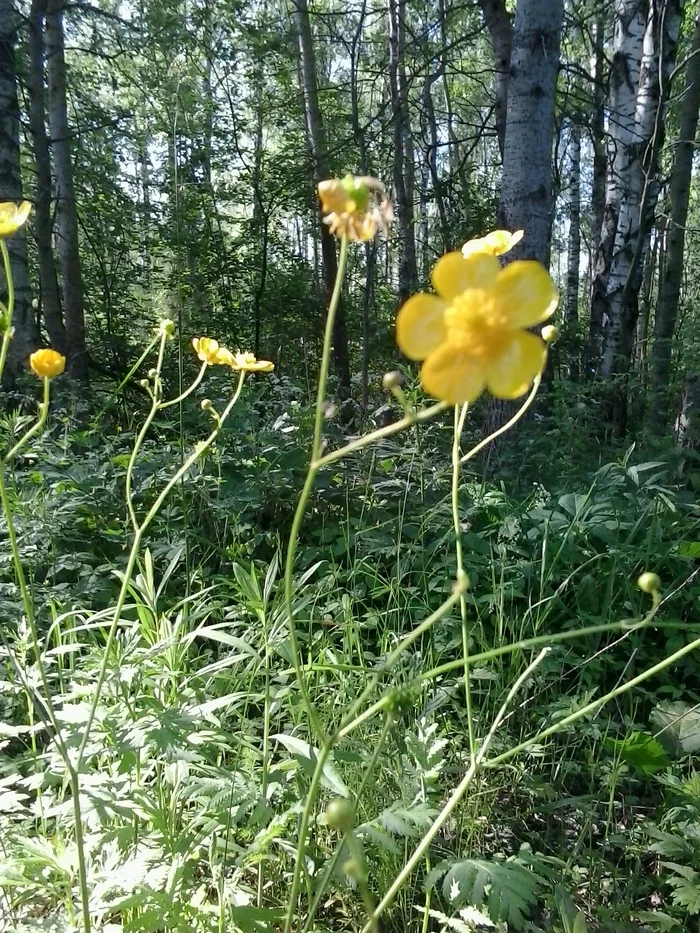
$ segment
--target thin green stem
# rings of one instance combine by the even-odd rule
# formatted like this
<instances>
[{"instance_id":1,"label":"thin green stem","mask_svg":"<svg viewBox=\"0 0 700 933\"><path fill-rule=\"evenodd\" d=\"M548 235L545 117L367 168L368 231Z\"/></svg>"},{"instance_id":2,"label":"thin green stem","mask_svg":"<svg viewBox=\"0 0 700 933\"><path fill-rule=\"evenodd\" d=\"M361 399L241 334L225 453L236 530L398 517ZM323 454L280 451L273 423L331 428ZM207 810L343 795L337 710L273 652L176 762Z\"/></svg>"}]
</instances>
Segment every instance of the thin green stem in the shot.
<instances>
[{"instance_id":1,"label":"thin green stem","mask_svg":"<svg viewBox=\"0 0 700 933\"><path fill-rule=\"evenodd\" d=\"M327 315L318 386L310 464L306 478L296 509L288 542L284 578L284 592L293 664L304 703L312 727L319 736L323 737L324 731L320 718L312 703L301 662L298 638L293 614L293 570L298 538L308 502L320 465L319 461L322 445L322 434L325 411L326 390L335 320L347 262L348 240L345 234L341 240L337 273Z\"/></svg>"},{"instance_id":2,"label":"thin green stem","mask_svg":"<svg viewBox=\"0 0 700 933\"><path fill-rule=\"evenodd\" d=\"M357 811L357 807L363 795L369 781L375 769L385 742L394 722L393 717L388 715L385 719L381 732L374 746L373 752L355 796L353 807L353 824ZM329 862L319 883L318 888L304 925L302 933L308 933L339 858L342 853L342 845L340 845Z\"/></svg>"},{"instance_id":3,"label":"thin green stem","mask_svg":"<svg viewBox=\"0 0 700 933\"><path fill-rule=\"evenodd\" d=\"M290 933L296 910L306 845L306 839L313 808L323 772L323 769L331 750L331 743L326 741L319 751L314 772L312 778L300 823L296 856L291 888L289 894L288 908L284 928L284 933Z\"/></svg>"},{"instance_id":4,"label":"thin green stem","mask_svg":"<svg viewBox=\"0 0 700 933\"><path fill-rule=\"evenodd\" d=\"M4 466L14 459L21 449L25 447L31 439L41 431L46 422L49 410L50 382L49 378L43 378L43 400L39 407L39 416L36 422L0 461L0 466Z\"/></svg>"},{"instance_id":5,"label":"thin green stem","mask_svg":"<svg viewBox=\"0 0 700 933\"><path fill-rule=\"evenodd\" d=\"M526 400L521 407L511 419L480 442L462 458L461 462L465 463L470 460L490 443L498 437L505 433L517 423L530 406L536 395L541 383L542 376L540 372L535 379L531 390Z\"/></svg>"},{"instance_id":6,"label":"thin green stem","mask_svg":"<svg viewBox=\"0 0 700 933\"><path fill-rule=\"evenodd\" d=\"M76 843L82 914L84 933L90 933L91 926L87 880L87 868L82 831L82 814L80 804L80 790L77 769L73 767L68 750L64 742L52 702L52 693L44 665L40 645L33 604L22 565L13 519L12 511L4 479L4 461L0 466L0 500L5 516L15 573L20 590L26 618L29 626L35 653L35 659L44 693L43 703L53 730L56 743L67 771L71 788L72 805L76 831ZM45 380L47 387L50 380Z\"/></svg>"},{"instance_id":7,"label":"thin green stem","mask_svg":"<svg viewBox=\"0 0 700 933\"><path fill-rule=\"evenodd\" d=\"M149 343L141 355L122 379L112 394L107 402L93 420L93 424L97 424L109 408L116 397L146 358L160 338L160 334L156 334Z\"/></svg>"},{"instance_id":8,"label":"thin green stem","mask_svg":"<svg viewBox=\"0 0 700 933\"><path fill-rule=\"evenodd\" d=\"M2 342L0 349L0 380L2 377L7 359L10 341L12 337L12 331L9 326L3 333Z\"/></svg>"},{"instance_id":9,"label":"thin green stem","mask_svg":"<svg viewBox=\"0 0 700 933\"><path fill-rule=\"evenodd\" d=\"M6 245L5 238L0 237L0 250L2 254L8 297L6 308L7 320L7 327L11 326L15 300L14 284L9 253Z\"/></svg>"},{"instance_id":10,"label":"thin green stem","mask_svg":"<svg viewBox=\"0 0 700 933\"><path fill-rule=\"evenodd\" d=\"M399 873L374 911L373 915L363 928L362 933L371 933L379 918L390 904L407 879L426 854L432 842L459 804L469 787L496 732L499 727L512 700L521 687L547 653L545 648L528 666L512 685L488 733L464 777L434 822Z\"/></svg>"},{"instance_id":11,"label":"thin green stem","mask_svg":"<svg viewBox=\"0 0 700 933\"><path fill-rule=\"evenodd\" d=\"M406 636L387 657L385 662L378 670L351 706L343 718L335 738L342 738L355 728L356 724L366 718L364 715L358 717L357 712L377 686L382 676L386 674L403 653L419 638L429 630L433 625L447 614L459 601L466 587L465 581L457 581L453 594L441 606Z\"/></svg>"},{"instance_id":12,"label":"thin green stem","mask_svg":"<svg viewBox=\"0 0 700 933\"><path fill-rule=\"evenodd\" d=\"M134 538L103 651L103 658L94 689L94 693L78 753L78 769L82 762L97 709L120 619L144 534L169 493L187 471L213 442L221 429L224 421L239 398L245 379L245 372L241 371L237 389L221 416L216 415L216 426L205 441L196 448L168 482L155 501L141 524L137 526ZM158 361L162 363L162 353Z\"/></svg>"},{"instance_id":13,"label":"thin green stem","mask_svg":"<svg viewBox=\"0 0 700 933\"><path fill-rule=\"evenodd\" d=\"M468 409L467 404L460 406L456 404L454 412L454 428L452 452L452 472L451 499L457 569L457 580L465 579L459 508L459 484L461 461L461 438ZM469 747L471 759L474 759L476 752L470 683L468 659L469 653L469 631L465 592L460 594L460 607L464 668L464 685Z\"/></svg>"},{"instance_id":14,"label":"thin green stem","mask_svg":"<svg viewBox=\"0 0 700 933\"><path fill-rule=\"evenodd\" d=\"M427 408L416 412L407 413L401 420L363 436L339 449L330 452L317 460L314 465L319 468L335 462L349 454L356 452L379 440L388 437L416 424L430 419L439 413L446 410L449 406L443 402L439 402Z\"/></svg>"},{"instance_id":15,"label":"thin green stem","mask_svg":"<svg viewBox=\"0 0 700 933\"><path fill-rule=\"evenodd\" d=\"M194 392L201 382L207 369L208 363L204 361L197 376L190 386L177 397L169 401L160 403L158 407L162 410L180 403L185 400L188 396Z\"/></svg>"}]
</instances>

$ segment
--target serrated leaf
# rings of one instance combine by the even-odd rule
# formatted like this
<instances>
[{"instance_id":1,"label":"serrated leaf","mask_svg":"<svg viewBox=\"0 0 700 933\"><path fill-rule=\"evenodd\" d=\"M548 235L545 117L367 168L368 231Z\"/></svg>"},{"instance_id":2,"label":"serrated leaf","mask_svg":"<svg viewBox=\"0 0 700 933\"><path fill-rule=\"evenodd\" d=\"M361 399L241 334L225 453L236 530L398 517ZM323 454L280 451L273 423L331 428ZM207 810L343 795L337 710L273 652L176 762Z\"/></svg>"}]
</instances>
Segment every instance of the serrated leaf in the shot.
<instances>
[{"instance_id":1,"label":"serrated leaf","mask_svg":"<svg viewBox=\"0 0 700 933\"><path fill-rule=\"evenodd\" d=\"M516 931L524 929L525 917L536 903L538 890L542 879L529 869L518 863L515 857L504 861L488 861L480 859L470 859L458 862L449 870L443 881L443 895L457 905L469 903L478 908L487 903L489 916L495 921L504 920Z\"/></svg>"},{"instance_id":2,"label":"serrated leaf","mask_svg":"<svg viewBox=\"0 0 700 933\"><path fill-rule=\"evenodd\" d=\"M650 715L651 721L658 731L658 738L673 754L691 754L700 750L700 709L691 706L681 701L671 701L658 704Z\"/></svg>"},{"instance_id":3,"label":"serrated leaf","mask_svg":"<svg viewBox=\"0 0 700 933\"><path fill-rule=\"evenodd\" d=\"M309 772L313 774L319 754L318 750L314 748L304 741L295 736L283 734L276 734L271 737L279 742L293 755L300 761ZM321 782L329 789L340 796L349 797L351 793L333 766L332 762L329 757L323 765Z\"/></svg>"},{"instance_id":4,"label":"serrated leaf","mask_svg":"<svg viewBox=\"0 0 700 933\"><path fill-rule=\"evenodd\" d=\"M670 764L670 760L662 744L652 735L638 731L630 732L623 740L610 739L606 740L606 745L614 750L622 760L643 774L650 775L665 768Z\"/></svg>"}]
</instances>

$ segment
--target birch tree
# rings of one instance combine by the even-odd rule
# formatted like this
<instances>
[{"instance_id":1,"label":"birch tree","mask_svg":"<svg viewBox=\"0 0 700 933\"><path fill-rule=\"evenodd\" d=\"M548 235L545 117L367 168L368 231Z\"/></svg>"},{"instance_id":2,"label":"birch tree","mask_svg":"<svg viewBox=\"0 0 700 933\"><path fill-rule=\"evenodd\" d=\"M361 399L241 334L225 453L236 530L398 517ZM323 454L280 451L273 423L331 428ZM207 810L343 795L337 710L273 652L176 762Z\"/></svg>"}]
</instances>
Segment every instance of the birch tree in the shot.
<instances>
[{"instance_id":1,"label":"birch tree","mask_svg":"<svg viewBox=\"0 0 700 933\"><path fill-rule=\"evenodd\" d=\"M478 0L493 48L494 60L495 117L498 141L502 160L504 156L507 116L508 88L510 73L513 38L513 26L511 16L506 8L505 0Z\"/></svg>"},{"instance_id":2,"label":"birch tree","mask_svg":"<svg viewBox=\"0 0 700 933\"><path fill-rule=\"evenodd\" d=\"M500 224L504 229L525 231L524 240L509 254L509 258L533 258L545 263L548 257L551 226L552 150L555 110L555 95L559 63L560 38L563 19L563 0L518 0L514 21L508 93L508 110L504 149L503 179L500 206Z\"/></svg>"},{"instance_id":3,"label":"birch tree","mask_svg":"<svg viewBox=\"0 0 700 933\"><path fill-rule=\"evenodd\" d=\"M649 246L651 223L658 194L659 154L663 131L663 119L670 75L675 58L684 0L652 0L649 7L644 35L639 81L629 139L623 152L622 185L614 240L604 298L606 322L601 377L604 381L626 374L629 366L638 314L638 297L642 282L643 263ZM615 420L619 431L624 427L624 388L621 387Z\"/></svg>"},{"instance_id":4,"label":"birch tree","mask_svg":"<svg viewBox=\"0 0 700 933\"><path fill-rule=\"evenodd\" d=\"M673 338L677 319L684 265L685 241L695 144L700 106L700 12L695 17L693 39L686 67L685 90L681 105L680 124L670 183L670 213L667 236L666 258L660 281L658 302L655 319L654 338L651 355L652 422L657 431L663 430L668 422L670 371Z\"/></svg>"}]
</instances>

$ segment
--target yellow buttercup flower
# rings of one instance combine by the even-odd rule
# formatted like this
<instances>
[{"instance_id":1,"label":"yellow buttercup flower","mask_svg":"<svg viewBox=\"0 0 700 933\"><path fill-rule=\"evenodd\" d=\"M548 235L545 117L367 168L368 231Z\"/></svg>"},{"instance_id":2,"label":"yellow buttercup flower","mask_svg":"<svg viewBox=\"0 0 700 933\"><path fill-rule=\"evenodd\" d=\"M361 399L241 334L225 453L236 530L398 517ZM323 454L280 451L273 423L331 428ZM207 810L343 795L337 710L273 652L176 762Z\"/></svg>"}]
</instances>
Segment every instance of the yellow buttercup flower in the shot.
<instances>
[{"instance_id":1,"label":"yellow buttercup flower","mask_svg":"<svg viewBox=\"0 0 700 933\"><path fill-rule=\"evenodd\" d=\"M13 202L0 202L0 238L8 237L15 233L26 221L29 215L31 208L31 204L25 201L18 205Z\"/></svg>"},{"instance_id":2,"label":"yellow buttercup flower","mask_svg":"<svg viewBox=\"0 0 700 933\"><path fill-rule=\"evenodd\" d=\"M330 232L338 236L347 235L349 239L359 241L371 240L380 227L387 234L387 225L393 218L393 212L383 184L375 178L354 176L349 174L343 179L333 179L321 181L317 187L325 223L329 225Z\"/></svg>"},{"instance_id":3,"label":"yellow buttercup flower","mask_svg":"<svg viewBox=\"0 0 700 933\"><path fill-rule=\"evenodd\" d=\"M238 352L233 355L234 361L231 365L234 370L250 372L261 372L268 373L274 371L274 365L271 361L257 360L254 354L247 352Z\"/></svg>"},{"instance_id":4,"label":"yellow buttercup flower","mask_svg":"<svg viewBox=\"0 0 700 933\"><path fill-rule=\"evenodd\" d=\"M548 319L557 307L557 290L547 270L536 261L516 261L502 269L496 256L489 252L477 251L466 257L460 252L451 252L440 258L433 269L431 279L437 294L420 293L413 296L400 309L396 324L398 345L409 358L423 362L421 380L425 390L438 399L454 404L473 401L487 387L493 396L508 400L523 395L544 366L547 348L541 337L526 330Z\"/></svg>"},{"instance_id":5,"label":"yellow buttercup flower","mask_svg":"<svg viewBox=\"0 0 700 933\"><path fill-rule=\"evenodd\" d=\"M193 338L192 343L194 349L201 361L212 365L230 363L225 354L231 355L229 351L219 345L218 341L212 338L204 337L199 338Z\"/></svg>"},{"instance_id":6,"label":"yellow buttercup flower","mask_svg":"<svg viewBox=\"0 0 700 933\"><path fill-rule=\"evenodd\" d=\"M29 360L31 368L35 374L41 378L46 378L51 379L63 373L67 359L57 351L49 348L45 348L38 350L31 354Z\"/></svg>"},{"instance_id":7,"label":"yellow buttercup flower","mask_svg":"<svg viewBox=\"0 0 700 933\"><path fill-rule=\"evenodd\" d=\"M522 240L524 233L523 229L512 233L508 231L500 230L495 230L484 237L471 240L466 243L462 248L462 252L465 257L481 252L496 256L502 255L511 249Z\"/></svg>"}]
</instances>

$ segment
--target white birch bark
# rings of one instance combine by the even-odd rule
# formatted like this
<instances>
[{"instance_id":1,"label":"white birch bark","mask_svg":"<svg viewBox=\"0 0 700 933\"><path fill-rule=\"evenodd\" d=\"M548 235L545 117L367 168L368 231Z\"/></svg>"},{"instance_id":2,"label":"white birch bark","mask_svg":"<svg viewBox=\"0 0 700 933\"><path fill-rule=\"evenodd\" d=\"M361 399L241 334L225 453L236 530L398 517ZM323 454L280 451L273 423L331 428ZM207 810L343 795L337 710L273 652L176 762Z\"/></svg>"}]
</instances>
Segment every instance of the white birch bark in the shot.
<instances>
[{"instance_id":1,"label":"white birch bark","mask_svg":"<svg viewBox=\"0 0 700 933\"><path fill-rule=\"evenodd\" d=\"M683 0L652 0L649 7L645 31L634 117L619 157L620 184L618 217L606 289L607 317L601 373L602 380L610 380L615 373L627 371L637 314L637 301L642 279L643 260L649 247L650 221L658 194L658 160L667 87L675 55L681 19Z\"/></svg>"},{"instance_id":2,"label":"white birch bark","mask_svg":"<svg viewBox=\"0 0 700 933\"><path fill-rule=\"evenodd\" d=\"M514 22L508 97L508 109L504 151L504 163L500 210L501 225L504 229L525 231L524 240L509 254L509 258L533 258L545 263L548 256L551 226L552 146L555 110L555 94L559 63L560 36L563 18L563 0L518 0Z\"/></svg>"}]
</instances>

